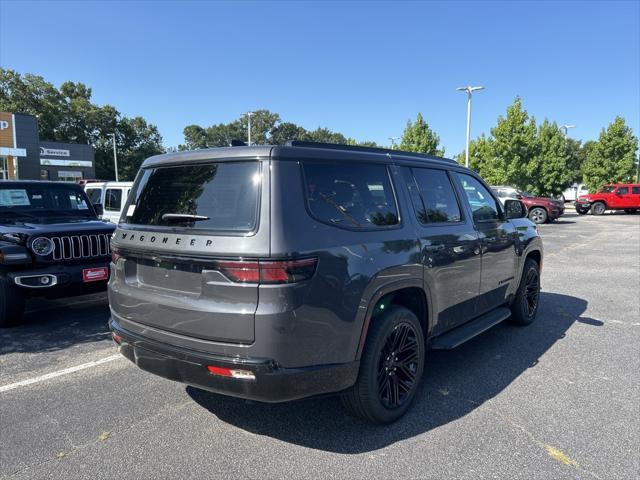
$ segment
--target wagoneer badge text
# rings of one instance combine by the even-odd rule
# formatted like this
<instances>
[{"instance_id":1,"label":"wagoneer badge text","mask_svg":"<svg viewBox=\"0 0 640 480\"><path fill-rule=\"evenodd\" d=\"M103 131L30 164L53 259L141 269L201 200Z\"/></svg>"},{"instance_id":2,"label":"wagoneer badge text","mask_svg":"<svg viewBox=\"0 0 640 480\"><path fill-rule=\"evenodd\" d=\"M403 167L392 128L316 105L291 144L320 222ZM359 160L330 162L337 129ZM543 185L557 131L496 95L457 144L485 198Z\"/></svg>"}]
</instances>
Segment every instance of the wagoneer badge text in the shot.
<instances>
[{"instance_id":1,"label":"wagoneer badge text","mask_svg":"<svg viewBox=\"0 0 640 480\"><path fill-rule=\"evenodd\" d=\"M143 245L152 245L163 246L168 248L183 247L192 247L195 249L201 249L213 246L213 239L203 236L189 236L173 234L165 234L150 232L140 232L118 231L114 234L114 238L118 244L130 246Z\"/></svg>"}]
</instances>

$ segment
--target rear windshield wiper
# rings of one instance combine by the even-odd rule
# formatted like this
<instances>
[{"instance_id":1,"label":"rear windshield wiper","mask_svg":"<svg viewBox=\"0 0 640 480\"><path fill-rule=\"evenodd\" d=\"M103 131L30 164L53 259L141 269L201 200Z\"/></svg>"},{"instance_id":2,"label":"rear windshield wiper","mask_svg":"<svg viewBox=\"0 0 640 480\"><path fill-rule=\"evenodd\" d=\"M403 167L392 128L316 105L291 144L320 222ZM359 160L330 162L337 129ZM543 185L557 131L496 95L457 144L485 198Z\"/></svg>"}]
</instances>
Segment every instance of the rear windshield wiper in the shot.
<instances>
[{"instance_id":1,"label":"rear windshield wiper","mask_svg":"<svg viewBox=\"0 0 640 480\"><path fill-rule=\"evenodd\" d=\"M211 217L201 215L169 213L162 214L162 220L170 222L183 222L198 221L202 221L209 220Z\"/></svg>"}]
</instances>

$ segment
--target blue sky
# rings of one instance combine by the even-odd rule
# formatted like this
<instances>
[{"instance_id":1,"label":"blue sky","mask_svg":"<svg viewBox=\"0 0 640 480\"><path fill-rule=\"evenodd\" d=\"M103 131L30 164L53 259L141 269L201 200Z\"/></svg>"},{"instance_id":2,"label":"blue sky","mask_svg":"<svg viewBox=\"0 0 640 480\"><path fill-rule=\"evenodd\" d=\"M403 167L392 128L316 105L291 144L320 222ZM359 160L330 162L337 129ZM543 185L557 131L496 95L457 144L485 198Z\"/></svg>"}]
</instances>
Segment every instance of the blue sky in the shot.
<instances>
[{"instance_id":1,"label":"blue sky","mask_svg":"<svg viewBox=\"0 0 640 480\"><path fill-rule=\"evenodd\" d=\"M158 126L167 147L183 142L182 129L190 123L205 125L231 121L248 109L267 108L308 129L324 126L354 138L388 144L388 137L401 135L407 120L421 111L441 138L449 156L464 150L466 98L454 88L469 84L487 87L474 97L472 137L489 130L517 94L531 115L577 126L569 135L584 140L597 138L601 128L622 114L638 136L640 124L640 1L498 2L203 2L32 2L0 0L0 64L5 68L38 74L57 85L68 79L89 84L97 104L111 103L127 116L140 115Z\"/></svg>"}]
</instances>

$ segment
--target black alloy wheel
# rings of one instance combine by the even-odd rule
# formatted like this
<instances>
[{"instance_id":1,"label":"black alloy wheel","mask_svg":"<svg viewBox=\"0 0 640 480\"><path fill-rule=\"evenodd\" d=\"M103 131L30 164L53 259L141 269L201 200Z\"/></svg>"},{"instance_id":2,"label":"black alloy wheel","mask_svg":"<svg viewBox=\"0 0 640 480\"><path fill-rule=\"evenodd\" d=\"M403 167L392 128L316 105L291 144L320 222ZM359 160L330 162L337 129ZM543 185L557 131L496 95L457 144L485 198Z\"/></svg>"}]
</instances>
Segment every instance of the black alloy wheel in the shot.
<instances>
[{"instance_id":1,"label":"black alloy wheel","mask_svg":"<svg viewBox=\"0 0 640 480\"><path fill-rule=\"evenodd\" d=\"M540 288L539 275L536 269L531 269L526 273L525 284L525 292L523 298L525 304L524 306L529 317L535 316L538 307Z\"/></svg>"},{"instance_id":2,"label":"black alloy wheel","mask_svg":"<svg viewBox=\"0 0 640 480\"><path fill-rule=\"evenodd\" d=\"M410 407L417 394L424 369L426 346L422 325L414 312L402 306L392 305L381 314L372 318L363 352L361 357L358 377L354 385L341 394L342 405L352 414L378 424L389 424L403 416Z\"/></svg>"},{"instance_id":3,"label":"black alloy wheel","mask_svg":"<svg viewBox=\"0 0 640 480\"><path fill-rule=\"evenodd\" d=\"M378 396L381 403L388 409L394 409L404 404L409 397L416 384L416 378L418 371L419 352L417 334L411 325L406 322L396 325L387 337L379 356L377 381L378 385Z\"/></svg>"},{"instance_id":4,"label":"black alloy wheel","mask_svg":"<svg viewBox=\"0 0 640 480\"><path fill-rule=\"evenodd\" d=\"M512 314L508 321L515 325L523 326L531 324L536 318L540 300L540 271L538 263L531 257L526 259L520 283L514 299L510 307Z\"/></svg>"}]
</instances>

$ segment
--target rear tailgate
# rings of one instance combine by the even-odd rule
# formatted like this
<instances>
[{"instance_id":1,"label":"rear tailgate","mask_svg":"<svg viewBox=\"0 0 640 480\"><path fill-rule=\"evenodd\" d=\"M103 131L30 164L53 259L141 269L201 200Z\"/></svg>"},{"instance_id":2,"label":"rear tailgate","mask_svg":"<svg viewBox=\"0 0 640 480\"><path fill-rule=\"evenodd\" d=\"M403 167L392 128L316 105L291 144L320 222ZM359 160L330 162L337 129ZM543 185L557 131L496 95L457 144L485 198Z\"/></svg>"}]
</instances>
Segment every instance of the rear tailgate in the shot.
<instances>
[{"instance_id":1,"label":"rear tailgate","mask_svg":"<svg viewBox=\"0 0 640 480\"><path fill-rule=\"evenodd\" d=\"M110 302L113 313L119 317L138 324L199 339L248 345L254 341L254 316L258 303L258 285L233 281L221 271L220 261L269 256L269 170L267 161L216 161L212 163L151 168L142 170L130 196L123 221L114 234L112 245L117 256L110 284Z\"/></svg>"}]
</instances>

